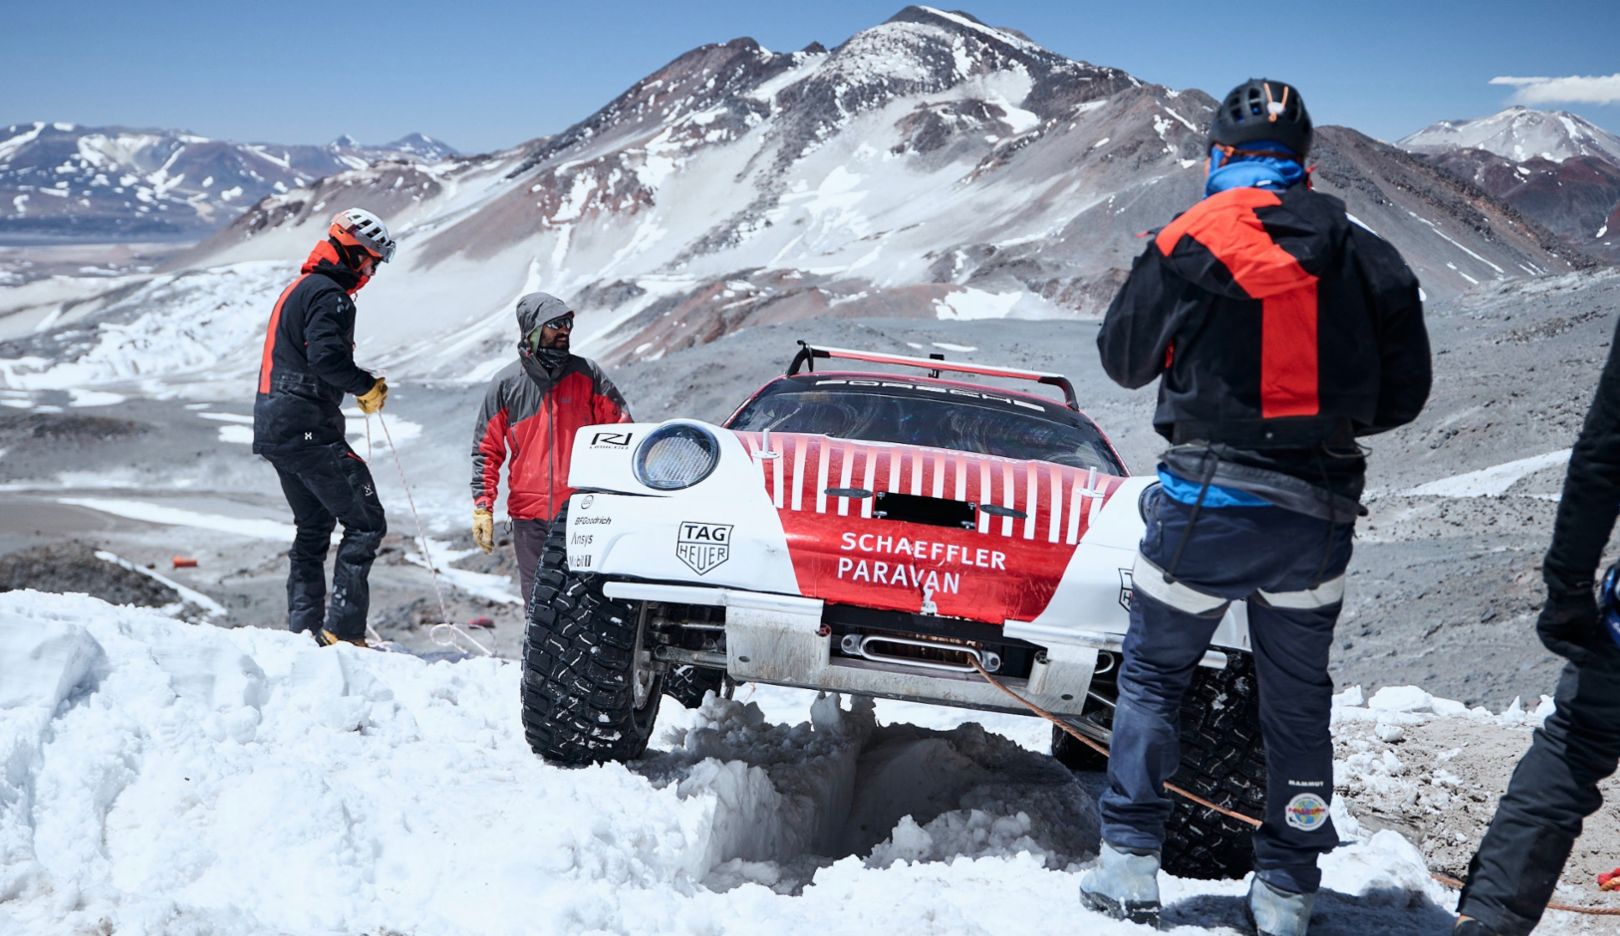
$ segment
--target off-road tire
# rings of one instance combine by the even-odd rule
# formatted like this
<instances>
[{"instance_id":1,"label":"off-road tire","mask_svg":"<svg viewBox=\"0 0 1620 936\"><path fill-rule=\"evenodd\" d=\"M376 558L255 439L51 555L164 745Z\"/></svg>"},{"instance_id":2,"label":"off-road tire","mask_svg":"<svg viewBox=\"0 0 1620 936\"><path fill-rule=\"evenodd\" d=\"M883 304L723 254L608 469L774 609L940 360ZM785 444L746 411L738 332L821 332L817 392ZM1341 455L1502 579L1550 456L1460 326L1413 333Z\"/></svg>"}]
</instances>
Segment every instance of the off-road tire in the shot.
<instances>
[{"instance_id":1,"label":"off-road tire","mask_svg":"<svg viewBox=\"0 0 1620 936\"><path fill-rule=\"evenodd\" d=\"M688 709L696 709L700 707L707 692L713 691L718 696L724 688L725 671L717 669L687 665L670 667L664 678L663 693Z\"/></svg>"},{"instance_id":2,"label":"off-road tire","mask_svg":"<svg viewBox=\"0 0 1620 936\"><path fill-rule=\"evenodd\" d=\"M1218 670L1200 667L1182 702L1180 729L1181 765L1171 781L1178 786L1237 813L1259 819L1263 818L1267 780L1266 758L1259 721L1257 684L1250 655L1228 651L1228 667ZM1161 866L1174 876L1197 879L1239 879L1253 869L1252 826L1197 805L1172 793L1173 811L1167 823Z\"/></svg>"},{"instance_id":3,"label":"off-road tire","mask_svg":"<svg viewBox=\"0 0 1620 936\"><path fill-rule=\"evenodd\" d=\"M1242 815L1263 818L1267 771L1258 715L1258 692L1250 654L1228 651L1229 663L1223 670L1199 667L1183 700L1180 719L1181 764L1171 783ZM1173 807L1160 860L1164 869L1177 877L1201 879L1239 879L1252 870L1252 826L1199 806L1172 792ZM1105 771L1107 760L1054 727L1053 755L1073 770ZM1099 724L1111 729L1111 719L1101 717Z\"/></svg>"},{"instance_id":4,"label":"off-road tire","mask_svg":"<svg viewBox=\"0 0 1620 936\"><path fill-rule=\"evenodd\" d=\"M549 762L570 766L635 759L645 751L658 713L663 673L655 673L641 706L637 708L634 684L639 615L631 604L604 598L600 576L576 573L566 566L567 506L550 526L535 579L522 654L521 717L526 739L533 750Z\"/></svg>"}]
</instances>

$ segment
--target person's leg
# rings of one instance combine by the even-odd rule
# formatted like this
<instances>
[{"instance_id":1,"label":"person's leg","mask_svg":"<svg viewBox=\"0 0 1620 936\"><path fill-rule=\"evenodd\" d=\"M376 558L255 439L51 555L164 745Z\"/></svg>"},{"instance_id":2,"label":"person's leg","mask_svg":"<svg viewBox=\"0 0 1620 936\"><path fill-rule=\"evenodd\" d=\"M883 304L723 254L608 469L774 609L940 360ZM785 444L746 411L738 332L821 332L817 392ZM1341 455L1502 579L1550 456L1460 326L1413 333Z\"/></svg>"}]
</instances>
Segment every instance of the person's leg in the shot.
<instances>
[{"instance_id":1,"label":"person's leg","mask_svg":"<svg viewBox=\"0 0 1620 936\"><path fill-rule=\"evenodd\" d=\"M1162 786L1179 766L1179 725L1181 700L1230 601L1253 592L1255 571L1273 563L1257 523L1269 509L1205 509L1195 517L1192 508L1161 495L1154 499L1132 577L1131 622L1124 643L1114 718L1107 786L1099 801L1103 839L1118 848L1157 852L1172 805Z\"/></svg>"},{"instance_id":2,"label":"person's leg","mask_svg":"<svg viewBox=\"0 0 1620 936\"><path fill-rule=\"evenodd\" d=\"M1586 817L1596 811L1603 801L1596 785L1615 772L1620 756L1620 662L1580 667L1567 664L1557 685L1555 711L1534 734L1532 745L1516 769L1469 869L1469 878L1459 902L1458 911L1507 936L1529 933L1540 919Z\"/></svg>"},{"instance_id":3,"label":"person's leg","mask_svg":"<svg viewBox=\"0 0 1620 936\"><path fill-rule=\"evenodd\" d=\"M538 519L515 519L511 519L514 552L520 579L520 586L526 614L530 611L535 580L550 526L550 521Z\"/></svg>"},{"instance_id":4,"label":"person's leg","mask_svg":"<svg viewBox=\"0 0 1620 936\"><path fill-rule=\"evenodd\" d=\"M288 626L291 631L317 633L324 627L326 586L324 565L336 519L299 478L296 464L272 458L271 463L276 469L282 489L291 509L296 532L289 554L288 601Z\"/></svg>"},{"instance_id":5,"label":"person's leg","mask_svg":"<svg viewBox=\"0 0 1620 936\"><path fill-rule=\"evenodd\" d=\"M344 528L334 563L333 584L327 619L327 630L340 639L353 640L365 637L369 602L369 571L387 531L386 519L368 467L344 442L329 447L328 476L324 484L330 498L327 504Z\"/></svg>"},{"instance_id":6,"label":"person's leg","mask_svg":"<svg viewBox=\"0 0 1620 936\"><path fill-rule=\"evenodd\" d=\"M1249 602L1249 623L1259 688L1259 713L1267 760L1267 787L1264 823L1254 836L1256 876L1279 890L1296 894L1315 893L1322 878L1316 864L1319 855L1333 849L1339 840L1328 813L1333 793L1333 752L1330 729L1333 684L1327 670L1334 628L1342 603L1307 610L1276 608L1256 599Z\"/></svg>"}]
</instances>

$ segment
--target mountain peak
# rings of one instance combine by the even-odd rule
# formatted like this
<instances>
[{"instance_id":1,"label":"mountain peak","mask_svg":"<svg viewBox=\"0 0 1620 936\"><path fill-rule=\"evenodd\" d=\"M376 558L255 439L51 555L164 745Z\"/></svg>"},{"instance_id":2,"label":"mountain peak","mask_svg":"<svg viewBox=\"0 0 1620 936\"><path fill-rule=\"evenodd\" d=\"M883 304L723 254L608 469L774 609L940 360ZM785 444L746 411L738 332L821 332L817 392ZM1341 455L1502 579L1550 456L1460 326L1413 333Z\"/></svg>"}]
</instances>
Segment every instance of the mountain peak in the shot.
<instances>
[{"instance_id":1,"label":"mountain peak","mask_svg":"<svg viewBox=\"0 0 1620 936\"><path fill-rule=\"evenodd\" d=\"M1494 114L1474 119L1440 121L1398 141L1398 146L1417 153L1446 153L1461 149L1481 149L1517 163L1538 157L1559 163L1578 156L1594 156L1620 166L1620 138L1574 114L1563 111L1546 111L1515 104Z\"/></svg>"}]
</instances>

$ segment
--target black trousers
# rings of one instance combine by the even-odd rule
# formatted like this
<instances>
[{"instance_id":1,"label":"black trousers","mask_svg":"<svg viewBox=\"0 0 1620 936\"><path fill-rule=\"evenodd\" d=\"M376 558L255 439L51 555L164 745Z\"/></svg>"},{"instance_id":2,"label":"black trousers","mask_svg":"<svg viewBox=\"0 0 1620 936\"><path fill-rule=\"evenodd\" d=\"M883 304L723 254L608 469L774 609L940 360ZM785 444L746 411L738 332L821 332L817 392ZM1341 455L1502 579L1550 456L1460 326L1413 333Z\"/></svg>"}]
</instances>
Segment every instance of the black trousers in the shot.
<instances>
[{"instance_id":1,"label":"black trousers","mask_svg":"<svg viewBox=\"0 0 1620 936\"><path fill-rule=\"evenodd\" d=\"M1530 749L1519 763L1469 870L1469 879L1459 902L1458 912L1473 917L1505 936L1522 936L1535 928L1551 896L1585 819L1603 805L1597 784L1614 773L1620 760L1620 660L1584 666L1566 665L1555 694L1556 710L1535 733Z\"/></svg>"},{"instance_id":2,"label":"black trousers","mask_svg":"<svg viewBox=\"0 0 1620 936\"><path fill-rule=\"evenodd\" d=\"M540 519L523 519L513 518L511 522L514 552L520 576L520 585L526 614L530 610L535 579L552 521Z\"/></svg>"},{"instance_id":3,"label":"black trousers","mask_svg":"<svg viewBox=\"0 0 1620 936\"><path fill-rule=\"evenodd\" d=\"M287 587L289 628L295 632L328 630L340 638L351 639L365 636L369 599L368 573L386 532L386 520L369 469L344 441L265 456L276 469L296 526ZM335 561L329 609L327 605L324 565L333 530L339 521L345 527Z\"/></svg>"}]
</instances>

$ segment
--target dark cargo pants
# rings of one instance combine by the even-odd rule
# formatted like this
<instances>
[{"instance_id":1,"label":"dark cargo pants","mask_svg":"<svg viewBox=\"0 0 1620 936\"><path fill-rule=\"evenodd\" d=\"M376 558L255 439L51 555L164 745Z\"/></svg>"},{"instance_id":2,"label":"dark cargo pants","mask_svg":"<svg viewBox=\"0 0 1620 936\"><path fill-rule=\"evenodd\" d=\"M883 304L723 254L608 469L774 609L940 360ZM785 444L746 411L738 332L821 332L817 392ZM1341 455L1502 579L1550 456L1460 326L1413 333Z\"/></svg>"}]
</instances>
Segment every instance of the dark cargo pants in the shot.
<instances>
[{"instance_id":1,"label":"dark cargo pants","mask_svg":"<svg viewBox=\"0 0 1620 936\"><path fill-rule=\"evenodd\" d=\"M365 637L369 598L368 574L386 531L386 520L368 468L344 441L264 456L276 469L297 529L289 555L288 620L291 631L318 633L323 627L342 639ZM339 521L344 527L334 566L330 609L326 607L325 561L333 530Z\"/></svg>"},{"instance_id":2,"label":"dark cargo pants","mask_svg":"<svg viewBox=\"0 0 1620 936\"><path fill-rule=\"evenodd\" d=\"M1158 851L1172 806L1163 786L1179 766L1179 711L1182 698L1230 601L1247 598L1250 637L1259 685L1259 716L1267 754L1268 782L1264 823L1254 836L1255 864L1259 876L1275 887L1295 893L1315 892L1321 880L1315 860L1338 843L1328 812L1333 792L1330 724L1332 685L1327 669L1334 625L1342 606L1344 575L1351 553L1353 522L1335 523L1275 507L1227 507L1201 510L1192 525L1193 509L1160 493L1150 501L1147 526L1134 569L1129 629L1124 643L1107 786L1100 800L1103 838L1117 848Z\"/></svg>"},{"instance_id":3,"label":"dark cargo pants","mask_svg":"<svg viewBox=\"0 0 1620 936\"><path fill-rule=\"evenodd\" d=\"M1458 912L1475 918L1505 936L1528 934L1535 927L1552 895L1585 819L1603 805L1597 784L1614 773L1620 760L1620 659L1580 666L1572 663L1564 668L1555 695L1556 710L1534 734L1531 747L1519 763L1470 868L1469 879L1459 902Z\"/></svg>"},{"instance_id":4,"label":"dark cargo pants","mask_svg":"<svg viewBox=\"0 0 1620 936\"><path fill-rule=\"evenodd\" d=\"M541 560L551 524L549 519L511 519L514 553L520 577L520 584L526 615L530 608L537 570Z\"/></svg>"}]
</instances>

